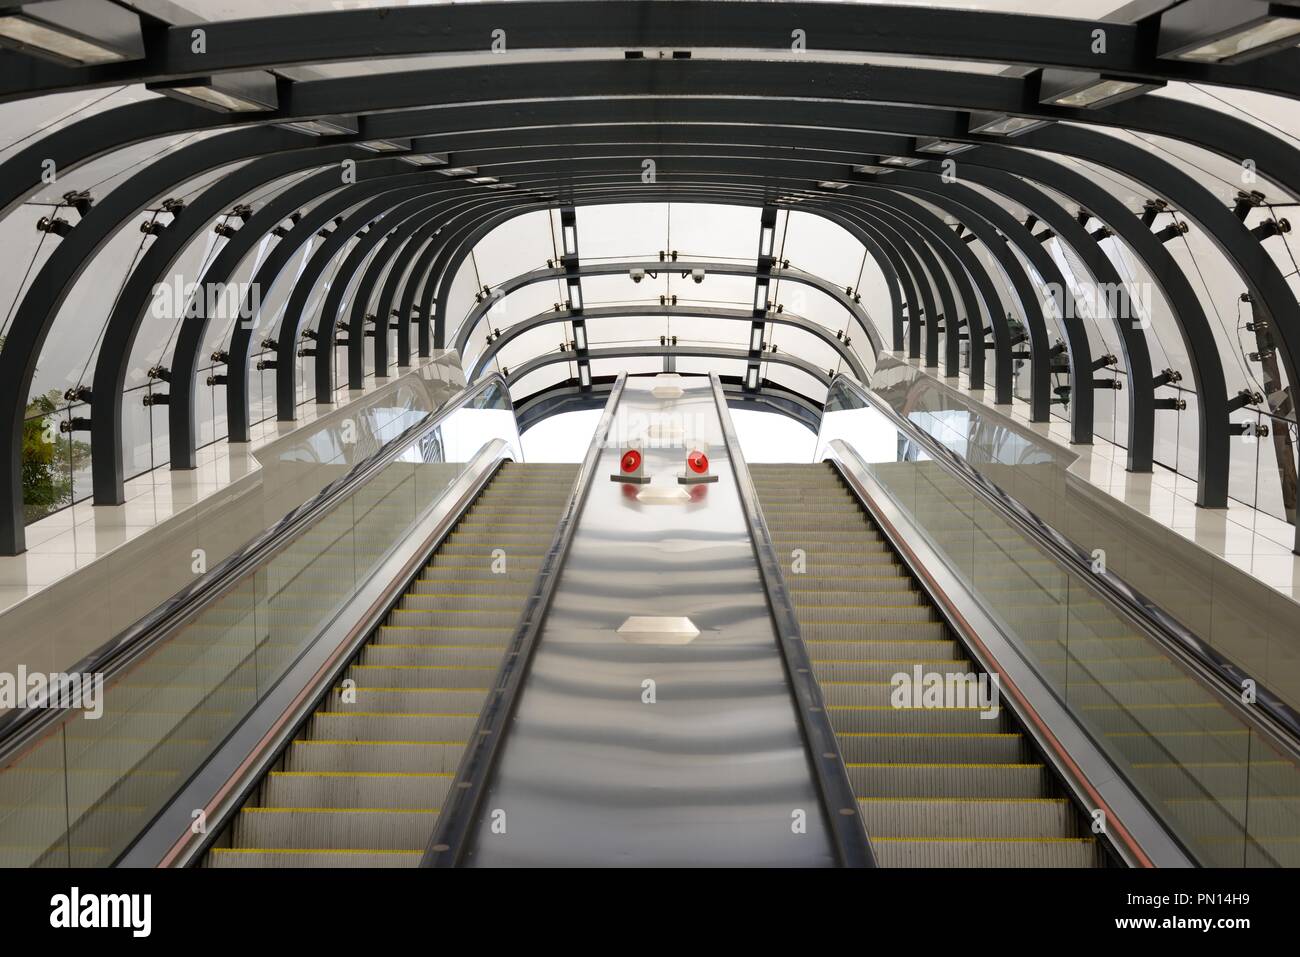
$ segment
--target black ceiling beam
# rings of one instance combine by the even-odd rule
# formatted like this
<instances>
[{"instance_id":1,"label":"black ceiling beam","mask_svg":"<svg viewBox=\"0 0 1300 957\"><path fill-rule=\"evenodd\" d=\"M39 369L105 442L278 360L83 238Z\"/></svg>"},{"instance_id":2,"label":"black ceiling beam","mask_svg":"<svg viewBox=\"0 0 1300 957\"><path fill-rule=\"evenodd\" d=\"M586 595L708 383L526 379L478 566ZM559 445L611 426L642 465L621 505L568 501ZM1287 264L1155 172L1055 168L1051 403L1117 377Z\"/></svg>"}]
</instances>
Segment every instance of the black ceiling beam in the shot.
<instances>
[{"instance_id":1,"label":"black ceiling beam","mask_svg":"<svg viewBox=\"0 0 1300 957\"><path fill-rule=\"evenodd\" d=\"M757 269L756 265L730 262L682 261L675 263L663 263L655 261L586 263L580 267L580 274L587 277L622 275L634 268L657 270L703 268L707 274L737 276L755 276ZM874 352L879 352L883 345L867 317L841 288L809 273L776 267L771 274L774 278L803 284L822 292L843 307L870 339ZM527 285L564 278L564 269L542 268L526 272L499 283L496 288L505 297ZM485 302L476 305L459 328L453 347L463 355L470 336L493 303Z\"/></svg>"},{"instance_id":2,"label":"black ceiling beam","mask_svg":"<svg viewBox=\"0 0 1300 957\"><path fill-rule=\"evenodd\" d=\"M1083 185L1088 194L1087 196L1078 196L1080 200L1086 202L1091 205L1105 204L1105 199L1111 199L1110 207L1117 213L1122 211L1124 216L1114 215L1110 218L1117 219L1131 219L1135 221L1135 218L1130 214L1116 201L1109 194L1075 174L1071 171L1054 164L1050 168L1056 173L1044 177L1040 170L1040 176L1045 183L1059 189L1061 185L1053 180L1059 177L1069 177L1076 185L1076 192L1079 188L1079 183ZM1005 157L1017 157L1025 155L1018 151L1014 151L1007 148L995 147L987 147L988 150L995 150L1001 155ZM968 152L962 155L960 159L961 163L968 165L973 162L977 162L978 150L974 153ZM1208 501L1216 499L1219 496L1214 491L1215 488L1222 488L1222 483L1210 482L1205 485L1207 493L1213 493ZM1186 311L1190 317L1199 314L1203 316L1203 312L1197 304L1194 309L1188 310L1182 309L1176 310L1176 316ZM491 154L492 158L502 155L508 155L508 151L497 150ZM1141 448L1146 444L1142 442L1130 444L1131 449L1135 447ZM1175 268L1174 275L1179 278L1182 278L1181 271ZM684 129L693 131L684 135L699 135L693 132L695 128L688 127ZM1139 422L1145 421L1146 416L1140 416L1134 421ZM1133 380L1138 383L1146 377L1137 377ZM1128 241L1133 242L1134 237L1131 233ZM558 150L563 149L563 147L553 147L552 149ZM1168 254L1164 252L1164 258L1168 260ZM823 145L830 146L835 145L832 143L827 143ZM1159 249L1158 244L1150 244ZM1029 157L1032 159L1040 159L1036 157ZM1202 348L1201 354L1206 354ZM1143 230L1141 235L1147 233ZM1099 195L1103 199L1098 199ZM549 134L554 136L554 133ZM955 343L950 343L950 346ZM1226 410L1224 414L1226 417Z\"/></svg>"},{"instance_id":3,"label":"black ceiling beam","mask_svg":"<svg viewBox=\"0 0 1300 957\"><path fill-rule=\"evenodd\" d=\"M589 320L630 317L697 318L747 322L752 320L750 313L744 309L688 304L672 306L621 304L616 306L597 306L584 309L583 316ZM476 358L468 375L468 381L475 382L501 351L522 334L548 324L570 321L574 315L568 310L548 311L514 322ZM817 338L832 348L860 382L869 384L870 374L852 351L825 326L789 312L769 313L765 322L789 326ZM769 354L763 353L763 361L767 361Z\"/></svg>"},{"instance_id":4,"label":"black ceiling beam","mask_svg":"<svg viewBox=\"0 0 1300 957\"><path fill-rule=\"evenodd\" d=\"M1166 98L1143 97L1091 110L1047 108L1037 102L1031 78L894 67L869 67L821 62L666 60L643 59L565 63L504 64L298 82L280 110L272 114L220 114L176 102L148 101L106 111L42 137L0 165L0 204L6 212L37 188L50 160L64 173L91 158L138 141L178 132L335 114L366 114L397 110L408 112L366 117L364 137L410 135L400 131L429 122L421 113L435 89L440 112L452 105L474 103L478 121L457 127L454 115L443 113L446 130L484 128L490 100L546 100L579 88L592 97L749 97L762 102L765 122L825 125L817 115L849 112L849 127L867 122L857 116L870 103L907 103L940 109L938 117L912 119L929 136L964 134L964 118L945 117L942 111L990 111L1114 126L1181 139L1237 160L1250 158L1264 175L1300 195L1300 176L1294 148L1262 128L1215 110ZM656 109L683 120L691 107L661 103ZM635 119L629 104L617 103L612 110L626 120ZM701 107L704 113L726 122L728 113L716 107ZM536 102L507 109L545 112L545 104ZM801 101L811 89L816 91L820 102ZM734 121L744 112L731 110Z\"/></svg>"},{"instance_id":5,"label":"black ceiling beam","mask_svg":"<svg viewBox=\"0 0 1300 957\"><path fill-rule=\"evenodd\" d=\"M589 358L593 362L609 359L672 355L737 361L744 363L747 356L747 349L722 347L708 344L680 344L664 346L651 345L632 348L621 346L602 347L589 350ZM817 380L822 386L829 387L832 377L826 370L806 360L788 353L778 352L767 356L765 361L794 368ZM513 384L546 366L570 361L568 354L552 353L535 357L509 372L507 382Z\"/></svg>"},{"instance_id":6,"label":"black ceiling beam","mask_svg":"<svg viewBox=\"0 0 1300 957\"><path fill-rule=\"evenodd\" d=\"M496 30L503 30L509 51L614 48L791 50L795 30L801 30L808 50L950 58L1031 67L1061 67L1149 80L1180 80L1296 96L1300 62L1293 50L1232 67L1157 57L1154 23L1128 23L979 11L900 7L839 8L816 3L702 2L695 0L630 2L595 2L577 19L568 3L484 4L297 13L252 19L175 25L147 36L144 58L125 63L79 68L57 67L13 53L0 57L0 99L111 85L163 81L221 73L443 53L488 53ZM204 30L202 53L196 50L195 27ZM1097 30L1104 30L1104 48L1098 48Z\"/></svg>"},{"instance_id":7,"label":"black ceiling beam","mask_svg":"<svg viewBox=\"0 0 1300 957\"><path fill-rule=\"evenodd\" d=\"M404 209L410 215L458 200L467 201L466 187L446 182L430 182L423 187L381 191L382 198L357 207L338 224L311 253L297 276L281 317L278 330L267 330L277 341L276 387L278 419L292 422L297 399L296 358L306 308L312 291L342 250L370 221L379 221L368 237L358 240L335 271L335 278L321 305L322 316L328 312L334 317L328 324L323 322L315 347L316 390L318 402L321 394L333 396L334 327L343 296L348 293L352 273L365 259L374 242L382 238L391 225L390 217L401 216ZM348 365L359 364L365 337L364 308L361 315L353 317L348 334ZM344 204L362 198L349 189L324 213L327 218ZM297 237L291 233L284 241L301 245L310 243L315 233L304 229ZM388 320L385 315L376 332L387 330ZM399 197L409 197L403 202L397 201Z\"/></svg>"},{"instance_id":8,"label":"black ceiling beam","mask_svg":"<svg viewBox=\"0 0 1300 957\"><path fill-rule=\"evenodd\" d=\"M592 388L586 392L580 389L575 378L560 382L517 400L514 404L520 430L524 432L540 421L563 412L603 408L616 376L593 377ZM740 377L720 376L730 407L759 407L763 411L771 411L782 414L799 422L814 433L819 429L823 406L777 383L764 382L757 392L746 392Z\"/></svg>"},{"instance_id":9,"label":"black ceiling beam","mask_svg":"<svg viewBox=\"0 0 1300 957\"><path fill-rule=\"evenodd\" d=\"M1011 152L1009 151L1003 151L1006 152Z\"/></svg>"}]
</instances>

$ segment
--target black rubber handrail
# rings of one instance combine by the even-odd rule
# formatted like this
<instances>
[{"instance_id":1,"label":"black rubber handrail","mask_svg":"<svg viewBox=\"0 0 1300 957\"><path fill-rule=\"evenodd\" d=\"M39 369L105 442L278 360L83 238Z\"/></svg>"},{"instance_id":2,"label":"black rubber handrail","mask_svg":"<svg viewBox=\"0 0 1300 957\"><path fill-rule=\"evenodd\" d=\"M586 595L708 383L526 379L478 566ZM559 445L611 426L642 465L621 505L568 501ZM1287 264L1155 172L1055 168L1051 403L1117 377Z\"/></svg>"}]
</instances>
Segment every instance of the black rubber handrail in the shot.
<instances>
[{"instance_id":1,"label":"black rubber handrail","mask_svg":"<svg viewBox=\"0 0 1300 957\"><path fill-rule=\"evenodd\" d=\"M1300 760L1300 713L1256 681L1256 703L1248 707L1239 701L1244 680L1256 680L1111 570L1093 571L1091 553L1066 536L977 471L966 459L942 444L848 376L838 374L827 393L827 406L836 388L841 386L886 418L927 453L935 462L965 483L998 512L1108 600L1165 650L1194 668L1255 729L1295 760Z\"/></svg>"},{"instance_id":2,"label":"black rubber handrail","mask_svg":"<svg viewBox=\"0 0 1300 957\"><path fill-rule=\"evenodd\" d=\"M617 377L556 528L556 533L543 559L533 586L486 701L468 741L450 793L421 861L420 867L451 868L463 863L473 840L475 826L494 769L499 758L509 724L519 704L522 689L583 505L586 499L626 381L626 371Z\"/></svg>"},{"instance_id":3,"label":"black rubber handrail","mask_svg":"<svg viewBox=\"0 0 1300 957\"><path fill-rule=\"evenodd\" d=\"M238 584L247 574L273 557L346 497L388 465L403 449L438 427L450 415L495 386L508 395L508 386L500 373L494 373L452 396L444 405L407 429L334 481L325 486L319 494L286 514L283 518L72 667L65 673L103 675L106 685L146 652L175 634L205 608ZM27 707L13 710L0 718L0 766L55 725L67 719L74 709L64 708Z\"/></svg>"},{"instance_id":4,"label":"black rubber handrail","mask_svg":"<svg viewBox=\"0 0 1300 957\"><path fill-rule=\"evenodd\" d=\"M842 867L876 867L877 863L858 806L856 796L809 657L764 516L728 410L725 393L717 373L709 373L724 438L746 518L760 574L777 633L778 646L795 702L799 726L837 858Z\"/></svg>"}]
</instances>

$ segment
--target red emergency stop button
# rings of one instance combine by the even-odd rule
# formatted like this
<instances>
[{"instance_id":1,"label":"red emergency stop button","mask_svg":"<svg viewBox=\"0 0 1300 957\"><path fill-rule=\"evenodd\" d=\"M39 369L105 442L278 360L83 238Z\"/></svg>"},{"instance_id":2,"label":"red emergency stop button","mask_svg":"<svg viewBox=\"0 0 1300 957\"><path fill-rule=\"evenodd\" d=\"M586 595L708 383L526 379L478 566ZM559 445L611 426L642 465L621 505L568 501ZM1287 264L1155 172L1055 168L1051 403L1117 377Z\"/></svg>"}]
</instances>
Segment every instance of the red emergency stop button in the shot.
<instances>
[{"instance_id":1,"label":"red emergency stop button","mask_svg":"<svg viewBox=\"0 0 1300 957\"><path fill-rule=\"evenodd\" d=\"M635 472L640 468L642 461L642 457L639 451L635 449L629 449L623 453L620 463L621 470L625 473L631 473Z\"/></svg>"},{"instance_id":2,"label":"red emergency stop button","mask_svg":"<svg viewBox=\"0 0 1300 957\"><path fill-rule=\"evenodd\" d=\"M708 471L709 465L707 456L701 450L694 450L688 455L687 462L689 468L696 474L703 474Z\"/></svg>"}]
</instances>

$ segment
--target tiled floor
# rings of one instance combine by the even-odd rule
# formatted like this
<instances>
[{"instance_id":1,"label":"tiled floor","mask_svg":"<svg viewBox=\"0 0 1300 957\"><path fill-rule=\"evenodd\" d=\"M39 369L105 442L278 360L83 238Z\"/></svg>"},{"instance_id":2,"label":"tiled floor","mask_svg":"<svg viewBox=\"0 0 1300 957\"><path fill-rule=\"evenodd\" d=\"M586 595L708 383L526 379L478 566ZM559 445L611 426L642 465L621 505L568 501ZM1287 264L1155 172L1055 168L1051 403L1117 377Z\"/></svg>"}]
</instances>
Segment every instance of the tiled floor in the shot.
<instances>
[{"instance_id":1,"label":"tiled floor","mask_svg":"<svg viewBox=\"0 0 1300 957\"><path fill-rule=\"evenodd\" d=\"M164 466L125 482L126 503L120 506L95 506L88 500L55 513L26 527L28 551L17 557L0 557L0 611L57 581L260 467L253 454L264 445L308 424L337 407L309 403L299 407L299 420L284 424L272 418L252 426L252 442L236 446L222 441L198 450L198 467L191 471L172 471ZM363 392L342 394L353 398L367 394L395 380L368 378Z\"/></svg>"},{"instance_id":2,"label":"tiled floor","mask_svg":"<svg viewBox=\"0 0 1300 957\"><path fill-rule=\"evenodd\" d=\"M1024 426L1061 444L1080 457L1070 470L1136 510L1145 513L1211 553L1221 557L1283 593L1300 600L1300 557L1292 553L1295 531L1293 525L1231 499L1227 509L1203 509L1195 504L1197 482L1158 465L1149 475L1125 471L1126 449L1098 437L1091 446L1070 445L1068 422L1031 423L1028 403L1015 399L1009 413ZM990 395L970 392L963 387L962 393L987 402ZM1007 406L996 406L997 410L1006 413ZM954 380L944 379L945 384L955 385Z\"/></svg>"}]
</instances>

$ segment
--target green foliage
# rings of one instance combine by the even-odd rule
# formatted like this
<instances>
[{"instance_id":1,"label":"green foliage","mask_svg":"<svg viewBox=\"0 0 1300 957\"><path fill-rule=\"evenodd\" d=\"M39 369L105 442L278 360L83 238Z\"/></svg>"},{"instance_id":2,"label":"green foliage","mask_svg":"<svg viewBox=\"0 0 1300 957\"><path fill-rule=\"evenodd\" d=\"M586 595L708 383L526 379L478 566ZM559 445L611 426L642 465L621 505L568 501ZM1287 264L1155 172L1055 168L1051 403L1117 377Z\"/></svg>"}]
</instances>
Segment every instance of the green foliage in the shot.
<instances>
[{"instance_id":1,"label":"green foliage","mask_svg":"<svg viewBox=\"0 0 1300 957\"><path fill-rule=\"evenodd\" d=\"M73 496L73 471L86 467L90 460L90 448L87 443L73 440L58 431L58 418L62 397L56 389L31 399L26 408L22 436L22 478L25 521L29 523L70 504ZM0 336L0 349L5 340Z\"/></svg>"}]
</instances>

